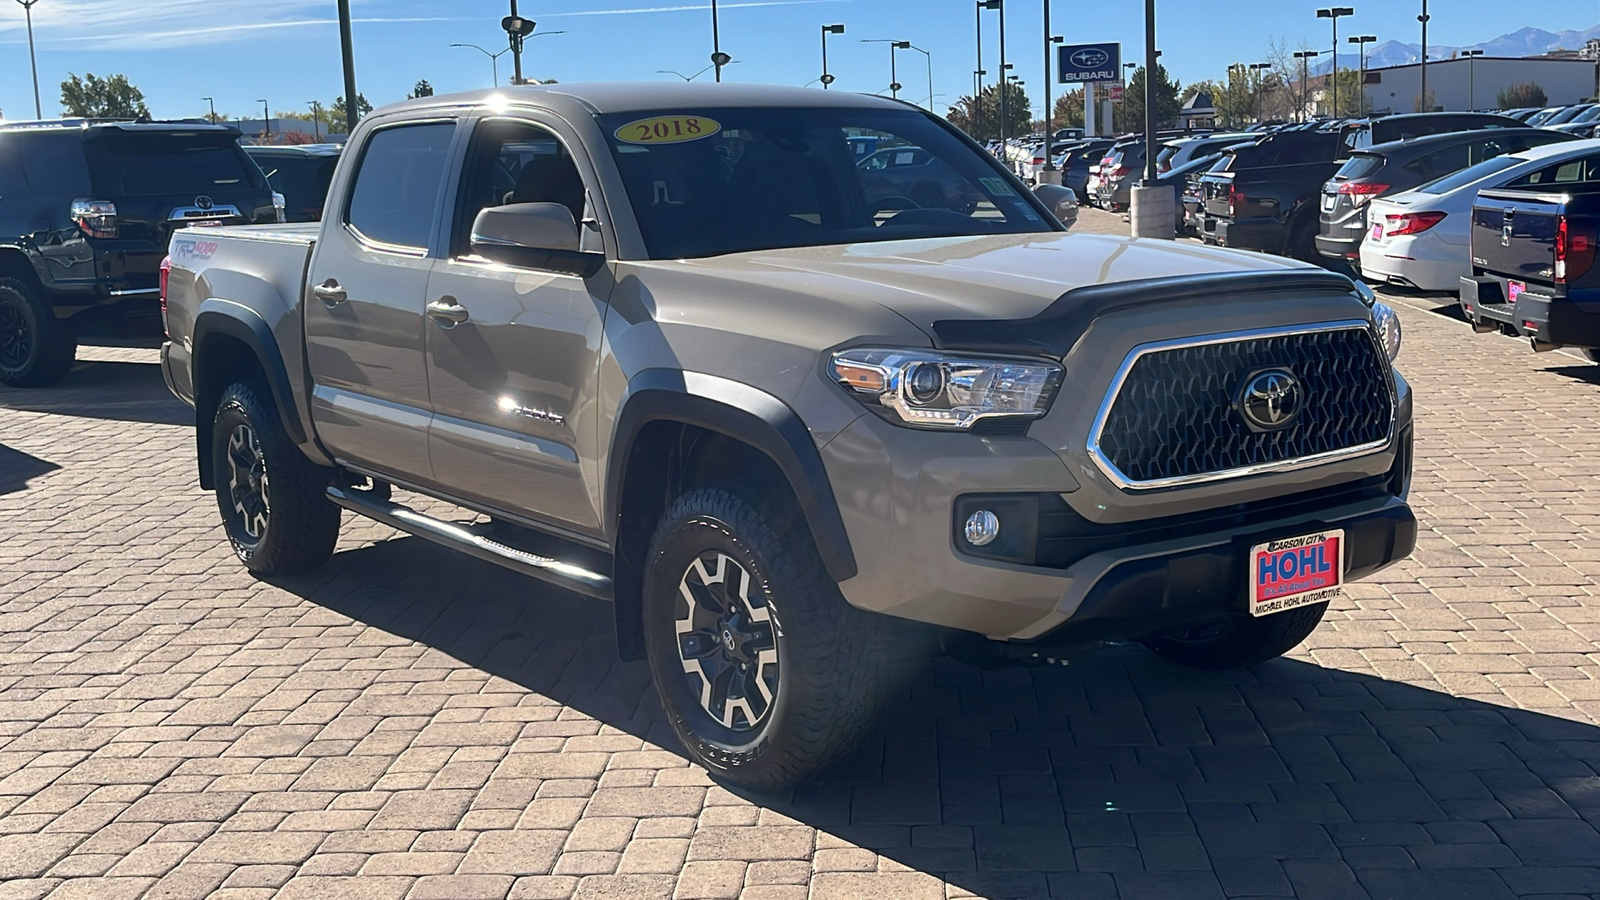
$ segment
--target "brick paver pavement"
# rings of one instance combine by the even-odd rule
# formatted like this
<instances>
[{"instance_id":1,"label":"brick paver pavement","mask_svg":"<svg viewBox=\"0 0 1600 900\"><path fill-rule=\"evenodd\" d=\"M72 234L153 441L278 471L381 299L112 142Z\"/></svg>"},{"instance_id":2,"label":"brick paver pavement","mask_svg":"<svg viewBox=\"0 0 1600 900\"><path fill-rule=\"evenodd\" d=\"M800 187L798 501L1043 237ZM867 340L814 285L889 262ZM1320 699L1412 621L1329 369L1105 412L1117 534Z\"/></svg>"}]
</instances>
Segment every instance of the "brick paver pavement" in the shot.
<instances>
[{"instance_id":1,"label":"brick paver pavement","mask_svg":"<svg viewBox=\"0 0 1600 900\"><path fill-rule=\"evenodd\" d=\"M1070 667L986 672L943 661L913 673L876 739L849 767L793 799L753 800L717 787L675 751L642 664L616 661L608 609L349 517L338 556L324 572L265 584L246 576L223 544L212 499L195 487L187 409L168 399L148 351L104 351L55 389L0 395L0 900L20 898L715 898L1164 897L1473 898L1592 896L1600 890L1600 603L1592 596L1600 562L1600 434L1595 427L1600 368L1469 331L1410 300L1403 367L1420 397L1416 510L1426 526L1414 559L1352 589L1303 649L1250 671L1187 672L1130 646L1077 654Z\"/></svg>"}]
</instances>

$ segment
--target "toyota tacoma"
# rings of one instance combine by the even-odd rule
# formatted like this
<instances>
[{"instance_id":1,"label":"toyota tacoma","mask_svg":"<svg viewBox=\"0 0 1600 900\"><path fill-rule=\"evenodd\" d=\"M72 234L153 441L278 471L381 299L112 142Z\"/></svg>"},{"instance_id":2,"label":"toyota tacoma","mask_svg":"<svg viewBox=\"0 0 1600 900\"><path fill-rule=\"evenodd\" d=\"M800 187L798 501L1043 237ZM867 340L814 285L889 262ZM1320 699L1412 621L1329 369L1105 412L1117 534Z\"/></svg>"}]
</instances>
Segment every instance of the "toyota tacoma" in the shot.
<instances>
[{"instance_id":1,"label":"toyota tacoma","mask_svg":"<svg viewBox=\"0 0 1600 900\"><path fill-rule=\"evenodd\" d=\"M803 782L851 752L872 723L913 635L957 646L965 639L1023 661L1094 641L1136 640L1178 663L1216 667L1260 663L1300 644L1345 585L1409 554L1417 528L1406 501L1411 471L1411 390L1391 365L1400 339L1394 314L1347 278L1291 262L1226 250L1064 232L1076 202L1058 185L1031 191L970 139L933 114L883 98L754 85L548 85L405 101L364 118L338 165L322 223L180 231L171 242L164 372L174 393L194 406L200 483L214 492L228 541L247 569L266 576L310 570L331 558L344 509L613 605L621 656L647 659L667 715L690 756L728 783L776 791ZM940 190L895 197L868 190L851 148L860 137L928 154Z\"/></svg>"}]
</instances>

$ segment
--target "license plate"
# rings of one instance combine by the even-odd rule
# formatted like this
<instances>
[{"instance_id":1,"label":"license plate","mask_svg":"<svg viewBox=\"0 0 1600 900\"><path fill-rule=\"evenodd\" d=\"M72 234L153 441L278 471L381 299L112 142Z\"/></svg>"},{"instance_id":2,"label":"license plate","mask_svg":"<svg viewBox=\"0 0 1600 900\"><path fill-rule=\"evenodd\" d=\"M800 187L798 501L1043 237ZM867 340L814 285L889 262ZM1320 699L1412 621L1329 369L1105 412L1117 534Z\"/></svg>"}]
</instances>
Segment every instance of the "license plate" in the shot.
<instances>
[{"instance_id":1,"label":"license plate","mask_svg":"<svg viewBox=\"0 0 1600 900\"><path fill-rule=\"evenodd\" d=\"M1374 241L1380 241L1383 239L1384 227L1383 223L1373 224L1370 230L1370 239Z\"/></svg>"},{"instance_id":2,"label":"license plate","mask_svg":"<svg viewBox=\"0 0 1600 900\"><path fill-rule=\"evenodd\" d=\"M1250 556L1251 587L1250 613L1258 617L1333 599L1342 595L1344 568L1344 531L1332 530L1311 535L1273 541L1253 547Z\"/></svg>"},{"instance_id":3,"label":"license plate","mask_svg":"<svg viewBox=\"0 0 1600 900\"><path fill-rule=\"evenodd\" d=\"M1337 200L1336 195L1323 194L1321 208L1323 212L1331 212L1335 207Z\"/></svg>"},{"instance_id":4,"label":"license plate","mask_svg":"<svg viewBox=\"0 0 1600 900\"><path fill-rule=\"evenodd\" d=\"M1517 281L1510 281L1508 284L1508 302L1515 303L1520 295L1528 289L1525 283Z\"/></svg>"}]
</instances>

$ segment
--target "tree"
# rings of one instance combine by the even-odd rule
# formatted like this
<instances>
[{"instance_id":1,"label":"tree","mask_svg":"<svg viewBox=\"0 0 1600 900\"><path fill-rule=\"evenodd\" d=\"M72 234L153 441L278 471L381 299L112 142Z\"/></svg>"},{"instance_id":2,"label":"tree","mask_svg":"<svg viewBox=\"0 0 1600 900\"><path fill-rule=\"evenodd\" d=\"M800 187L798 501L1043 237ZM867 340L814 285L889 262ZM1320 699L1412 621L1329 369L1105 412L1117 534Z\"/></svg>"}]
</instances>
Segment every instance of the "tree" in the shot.
<instances>
[{"instance_id":1,"label":"tree","mask_svg":"<svg viewBox=\"0 0 1600 900\"><path fill-rule=\"evenodd\" d=\"M1053 112L1053 123L1056 128L1083 127L1085 123L1084 92L1081 87L1067 92L1056 99Z\"/></svg>"},{"instance_id":2,"label":"tree","mask_svg":"<svg viewBox=\"0 0 1600 900\"><path fill-rule=\"evenodd\" d=\"M434 96L435 92L433 86L425 79L417 82L407 99L413 99L430 97Z\"/></svg>"},{"instance_id":3,"label":"tree","mask_svg":"<svg viewBox=\"0 0 1600 900\"><path fill-rule=\"evenodd\" d=\"M1175 124L1181 108L1179 97L1182 89L1181 84L1171 80L1163 65L1157 63L1152 84L1155 126L1159 129ZM1128 81L1122 105L1125 127L1128 131L1143 131L1145 120L1145 89L1146 69L1140 65Z\"/></svg>"},{"instance_id":4,"label":"tree","mask_svg":"<svg viewBox=\"0 0 1600 900\"><path fill-rule=\"evenodd\" d=\"M977 102L969 95L961 98L947 113L947 120L977 140L987 140L1000 136L1000 87L992 85L985 87ZM1006 96L1008 126L1005 133L1010 137L1028 133L1032 123L1029 100L1024 89L1013 83L1007 85Z\"/></svg>"},{"instance_id":5,"label":"tree","mask_svg":"<svg viewBox=\"0 0 1600 900\"><path fill-rule=\"evenodd\" d=\"M1414 112L1433 112L1437 108L1435 95L1434 91L1430 90L1420 95L1415 99L1414 106Z\"/></svg>"},{"instance_id":6,"label":"tree","mask_svg":"<svg viewBox=\"0 0 1600 900\"><path fill-rule=\"evenodd\" d=\"M76 74L69 74L69 78L61 83L61 105L68 116L90 118L133 118L150 116L142 92L130 83L124 74L116 74L102 79L88 72L81 80Z\"/></svg>"},{"instance_id":7,"label":"tree","mask_svg":"<svg viewBox=\"0 0 1600 900\"><path fill-rule=\"evenodd\" d=\"M1529 82L1509 86L1499 91L1497 96L1498 106L1502 109L1513 109L1533 107L1544 107L1548 105L1548 98L1546 93L1538 83Z\"/></svg>"},{"instance_id":8,"label":"tree","mask_svg":"<svg viewBox=\"0 0 1600 900\"><path fill-rule=\"evenodd\" d=\"M344 128L347 122L345 98L341 95L327 108L330 120L336 128ZM356 111L358 120L373 111L373 105L365 98L364 94L358 93L356 100Z\"/></svg>"}]
</instances>

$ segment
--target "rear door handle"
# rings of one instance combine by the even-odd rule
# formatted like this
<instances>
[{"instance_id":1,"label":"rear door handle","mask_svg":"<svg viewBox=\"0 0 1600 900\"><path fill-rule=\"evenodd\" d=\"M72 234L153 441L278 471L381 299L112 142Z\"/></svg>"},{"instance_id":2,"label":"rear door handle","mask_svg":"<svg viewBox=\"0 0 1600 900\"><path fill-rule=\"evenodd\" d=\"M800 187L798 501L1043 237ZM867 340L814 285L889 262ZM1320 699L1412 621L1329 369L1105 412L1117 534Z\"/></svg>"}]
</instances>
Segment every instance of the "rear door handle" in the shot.
<instances>
[{"instance_id":1,"label":"rear door handle","mask_svg":"<svg viewBox=\"0 0 1600 900\"><path fill-rule=\"evenodd\" d=\"M445 297L438 300L429 302L426 307L427 315L446 329L452 328L469 320L470 316L468 310L452 297Z\"/></svg>"},{"instance_id":2,"label":"rear door handle","mask_svg":"<svg viewBox=\"0 0 1600 900\"><path fill-rule=\"evenodd\" d=\"M328 307L335 307L344 303L349 299L345 290L341 288L337 281L330 278L323 283L313 287L313 293Z\"/></svg>"}]
</instances>

